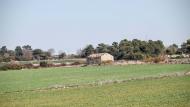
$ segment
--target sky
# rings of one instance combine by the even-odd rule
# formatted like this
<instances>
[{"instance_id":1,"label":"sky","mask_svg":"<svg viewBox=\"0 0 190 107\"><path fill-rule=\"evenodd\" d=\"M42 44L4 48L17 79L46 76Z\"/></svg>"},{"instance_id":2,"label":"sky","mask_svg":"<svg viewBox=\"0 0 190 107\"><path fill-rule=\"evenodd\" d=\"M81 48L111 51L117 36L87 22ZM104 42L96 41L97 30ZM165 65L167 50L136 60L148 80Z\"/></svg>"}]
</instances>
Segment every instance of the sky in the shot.
<instances>
[{"instance_id":1,"label":"sky","mask_svg":"<svg viewBox=\"0 0 190 107\"><path fill-rule=\"evenodd\" d=\"M110 44L115 41L118 42L123 39L127 39L130 40L134 39L147 40L151 39L154 40L162 40L166 46L175 43L179 45L183 42L190 38L190 0L0 0L0 47L6 45L8 49L13 49L17 46L27 45L31 45L33 49L38 48L45 50L51 48L55 48L56 52L63 51L69 53L75 53L79 49L84 48L88 44L92 44L95 46L100 43Z\"/></svg>"}]
</instances>

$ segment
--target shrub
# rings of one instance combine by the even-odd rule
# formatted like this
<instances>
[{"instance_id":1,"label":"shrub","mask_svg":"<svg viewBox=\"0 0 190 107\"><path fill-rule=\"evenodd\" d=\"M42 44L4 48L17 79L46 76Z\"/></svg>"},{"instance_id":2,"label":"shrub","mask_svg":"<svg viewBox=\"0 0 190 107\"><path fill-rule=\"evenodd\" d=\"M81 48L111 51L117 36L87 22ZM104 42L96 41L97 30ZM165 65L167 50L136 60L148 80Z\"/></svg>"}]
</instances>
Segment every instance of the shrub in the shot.
<instances>
[{"instance_id":1,"label":"shrub","mask_svg":"<svg viewBox=\"0 0 190 107\"><path fill-rule=\"evenodd\" d=\"M72 63L70 64L72 65L80 65L81 63L77 61Z\"/></svg>"},{"instance_id":2,"label":"shrub","mask_svg":"<svg viewBox=\"0 0 190 107\"><path fill-rule=\"evenodd\" d=\"M161 56L157 56L159 57L148 57L143 60L146 62L148 62L157 63L165 61L165 58Z\"/></svg>"},{"instance_id":3,"label":"shrub","mask_svg":"<svg viewBox=\"0 0 190 107\"><path fill-rule=\"evenodd\" d=\"M46 61L42 61L41 63L40 61L40 66L43 67L48 67L48 63Z\"/></svg>"},{"instance_id":4,"label":"shrub","mask_svg":"<svg viewBox=\"0 0 190 107\"><path fill-rule=\"evenodd\" d=\"M29 69L34 68L33 64L31 63L27 63L29 64L24 64L23 66L24 68L28 68Z\"/></svg>"},{"instance_id":5,"label":"shrub","mask_svg":"<svg viewBox=\"0 0 190 107\"><path fill-rule=\"evenodd\" d=\"M23 68L23 65L19 64L7 64L9 65L5 65L9 68L7 69L14 70L19 70Z\"/></svg>"},{"instance_id":6,"label":"shrub","mask_svg":"<svg viewBox=\"0 0 190 107\"><path fill-rule=\"evenodd\" d=\"M139 53L129 53L131 54L127 54L125 57L125 59L132 60L142 60L144 58L143 54Z\"/></svg>"},{"instance_id":7,"label":"shrub","mask_svg":"<svg viewBox=\"0 0 190 107\"><path fill-rule=\"evenodd\" d=\"M8 68L7 65L4 65L0 67L0 70L4 71L9 69Z\"/></svg>"},{"instance_id":8,"label":"shrub","mask_svg":"<svg viewBox=\"0 0 190 107\"><path fill-rule=\"evenodd\" d=\"M63 63L60 65L65 66L68 64Z\"/></svg>"},{"instance_id":9,"label":"shrub","mask_svg":"<svg viewBox=\"0 0 190 107\"><path fill-rule=\"evenodd\" d=\"M150 57L146 57L144 60L144 62L152 62L152 59L154 58Z\"/></svg>"},{"instance_id":10,"label":"shrub","mask_svg":"<svg viewBox=\"0 0 190 107\"><path fill-rule=\"evenodd\" d=\"M103 61L102 64L112 64L114 62L111 60L107 60L109 61Z\"/></svg>"},{"instance_id":11,"label":"shrub","mask_svg":"<svg viewBox=\"0 0 190 107\"><path fill-rule=\"evenodd\" d=\"M162 57L155 57L153 60L154 63L158 63L163 61L166 60Z\"/></svg>"},{"instance_id":12,"label":"shrub","mask_svg":"<svg viewBox=\"0 0 190 107\"><path fill-rule=\"evenodd\" d=\"M2 66L1 65L0 70L5 70L3 71L8 70L19 70L23 68L23 65L19 64L7 64Z\"/></svg>"}]
</instances>

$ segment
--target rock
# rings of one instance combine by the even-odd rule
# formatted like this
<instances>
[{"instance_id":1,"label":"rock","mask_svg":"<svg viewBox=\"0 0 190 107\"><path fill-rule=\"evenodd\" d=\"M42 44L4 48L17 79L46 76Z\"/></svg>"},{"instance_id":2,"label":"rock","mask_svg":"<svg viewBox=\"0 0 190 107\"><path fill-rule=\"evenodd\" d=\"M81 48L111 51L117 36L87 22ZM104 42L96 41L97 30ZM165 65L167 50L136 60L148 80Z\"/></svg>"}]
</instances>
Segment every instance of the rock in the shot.
<instances>
[{"instance_id":1,"label":"rock","mask_svg":"<svg viewBox=\"0 0 190 107\"><path fill-rule=\"evenodd\" d=\"M188 72L187 72L184 74L190 76L190 71Z\"/></svg>"}]
</instances>

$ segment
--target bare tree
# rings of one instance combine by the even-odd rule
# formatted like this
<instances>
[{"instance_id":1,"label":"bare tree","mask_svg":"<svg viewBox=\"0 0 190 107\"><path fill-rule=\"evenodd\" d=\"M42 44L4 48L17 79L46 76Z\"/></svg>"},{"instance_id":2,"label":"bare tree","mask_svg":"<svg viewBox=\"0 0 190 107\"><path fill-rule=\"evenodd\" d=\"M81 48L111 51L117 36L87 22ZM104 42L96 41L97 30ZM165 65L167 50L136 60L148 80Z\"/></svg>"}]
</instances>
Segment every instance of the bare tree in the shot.
<instances>
[{"instance_id":1,"label":"bare tree","mask_svg":"<svg viewBox=\"0 0 190 107\"><path fill-rule=\"evenodd\" d=\"M50 48L50 50L49 48L47 52L49 52L51 56L54 55L55 51L53 48Z\"/></svg>"}]
</instances>

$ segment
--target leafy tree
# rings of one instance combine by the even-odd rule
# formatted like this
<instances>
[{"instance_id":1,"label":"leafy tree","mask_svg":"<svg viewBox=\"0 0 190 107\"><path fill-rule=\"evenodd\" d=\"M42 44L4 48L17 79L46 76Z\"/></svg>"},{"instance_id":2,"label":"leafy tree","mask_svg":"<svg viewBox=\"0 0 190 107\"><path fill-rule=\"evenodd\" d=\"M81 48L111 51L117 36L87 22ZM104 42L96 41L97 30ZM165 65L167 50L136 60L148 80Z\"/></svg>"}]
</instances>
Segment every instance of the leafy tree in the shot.
<instances>
[{"instance_id":1,"label":"leafy tree","mask_svg":"<svg viewBox=\"0 0 190 107\"><path fill-rule=\"evenodd\" d=\"M41 55L40 53L40 59L42 60L46 60L50 58L51 57L51 53L47 51L44 52L43 51Z\"/></svg>"},{"instance_id":2,"label":"leafy tree","mask_svg":"<svg viewBox=\"0 0 190 107\"><path fill-rule=\"evenodd\" d=\"M2 46L0 50L0 55L5 55L3 54L7 53L8 50L6 46Z\"/></svg>"},{"instance_id":3,"label":"leafy tree","mask_svg":"<svg viewBox=\"0 0 190 107\"><path fill-rule=\"evenodd\" d=\"M9 56L10 61L11 60L15 60L15 52L12 50L8 50L8 52L7 52Z\"/></svg>"},{"instance_id":4,"label":"leafy tree","mask_svg":"<svg viewBox=\"0 0 190 107\"><path fill-rule=\"evenodd\" d=\"M155 53L158 57L158 55L163 53L164 49L164 46L162 41L161 40L157 40L156 42L155 40L155 46L156 44L155 49Z\"/></svg>"},{"instance_id":5,"label":"leafy tree","mask_svg":"<svg viewBox=\"0 0 190 107\"><path fill-rule=\"evenodd\" d=\"M182 52L186 54L190 54L190 40L189 38L186 42L182 43L181 48Z\"/></svg>"},{"instance_id":6,"label":"leafy tree","mask_svg":"<svg viewBox=\"0 0 190 107\"><path fill-rule=\"evenodd\" d=\"M140 52L140 48L139 48L141 44L141 41L137 39L133 39L132 42L132 46L134 54L135 53Z\"/></svg>"},{"instance_id":7,"label":"leafy tree","mask_svg":"<svg viewBox=\"0 0 190 107\"><path fill-rule=\"evenodd\" d=\"M82 57L86 57L90 55L91 54L95 53L95 49L94 49L93 45L89 44L91 45L87 45L82 51L81 57L82 55Z\"/></svg>"},{"instance_id":8,"label":"leafy tree","mask_svg":"<svg viewBox=\"0 0 190 107\"><path fill-rule=\"evenodd\" d=\"M178 50L178 46L175 44L173 44L169 46L166 50L166 54L171 55L176 54Z\"/></svg>"},{"instance_id":9,"label":"leafy tree","mask_svg":"<svg viewBox=\"0 0 190 107\"><path fill-rule=\"evenodd\" d=\"M23 60L22 56L23 56L22 48L19 46L18 45L15 49L15 55L17 60Z\"/></svg>"},{"instance_id":10,"label":"leafy tree","mask_svg":"<svg viewBox=\"0 0 190 107\"><path fill-rule=\"evenodd\" d=\"M66 53L65 52L61 52L58 56L59 56L59 59L61 59L65 57L66 55Z\"/></svg>"},{"instance_id":11,"label":"leafy tree","mask_svg":"<svg viewBox=\"0 0 190 107\"><path fill-rule=\"evenodd\" d=\"M40 58L43 53L44 52L40 49L34 49L33 52L33 57L38 60L42 59Z\"/></svg>"},{"instance_id":12,"label":"leafy tree","mask_svg":"<svg viewBox=\"0 0 190 107\"><path fill-rule=\"evenodd\" d=\"M23 55L22 50L23 49L19 46L18 45L15 49L15 52L16 56L22 56Z\"/></svg>"},{"instance_id":13,"label":"leafy tree","mask_svg":"<svg viewBox=\"0 0 190 107\"><path fill-rule=\"evenodd\" d=\"M32 50L32 47L29 45L25 45L21 47L24 49L27 50Z\"/></svg>"},{"instance_id":14,"label":"leafy tree","mask_svg":"<svg viewBox=\"0 0 190 107\"><path fill-rule=\"evenodd\" d=\"M126 58L126 57L129 53L133 51L133 47L131 41L129 41L126 39L122 40L121 40L119 44L119 54L118 59L122 59Z\"/></svg>"},{"instance_id":15,"label":"leafy tree","mask_svg":"<svg viewBox=\"0 0 190 107\"><path fill-rule=\"evenodd\" d=\"M113 42L110 48L110 54L114 56L115 59L119 59L120 54L119 50L119 46L117 42Z\"/></svg>"},{"instance_id":16,"label":"leafy tree","mask_svg":"<svg viewBox=\"0 0 190 107\"><path fill-rule=\"evenodd\" d=\"M144 58L143 54L139 53L131 53L127 54L124 58L124 59L133 60L142 60Z\"/></svg>"},{"instance_id":17,"label":"leafy tree","mask_svg":"<svg viewBox=\"0 0 190 107\"><path fill-rule=\"evenodd\" d=\"M146 55L147 55L151 52L149 52L150 50L147 42L146 41L142 41L140 46L139 47L140 52Z\"/></svg>"},{"instance_id":18,"label":"leafy tree","mask_svg":"<svg viewBox=\"0 0 190 107\"><path fill-rule=\"evenodd\" d=\"M96 48L96 52L99 53L109 53L110 52L109 48L110 50L110 46L106 44L102 43L98 44L98 46Z\"/></svg>"},{"instance_id":19,"label":"leafy tree","mask_svg":"<svg viewBox=\"0 0 190 107\"><path fill-rule=\"evenodd\" d=\"M11 60L15 60L15 55L14 51L10 50L7 49L6 46L2 46L2 48L0 50L0 62L7 62Z\"/></svg>"},{"instance_id":20,"label":"leafy tree","mask_svg":"<svg viewBox=\"0 0 190 107\"><path fill-rule=\"evenodd\" d=\"M159 40L155 41L149 40L148 43L149 51L149 55L152 56L157 56L162 53L163 53L164 49L164 47L163 42Z\"/></svg>"}]
</instances>

